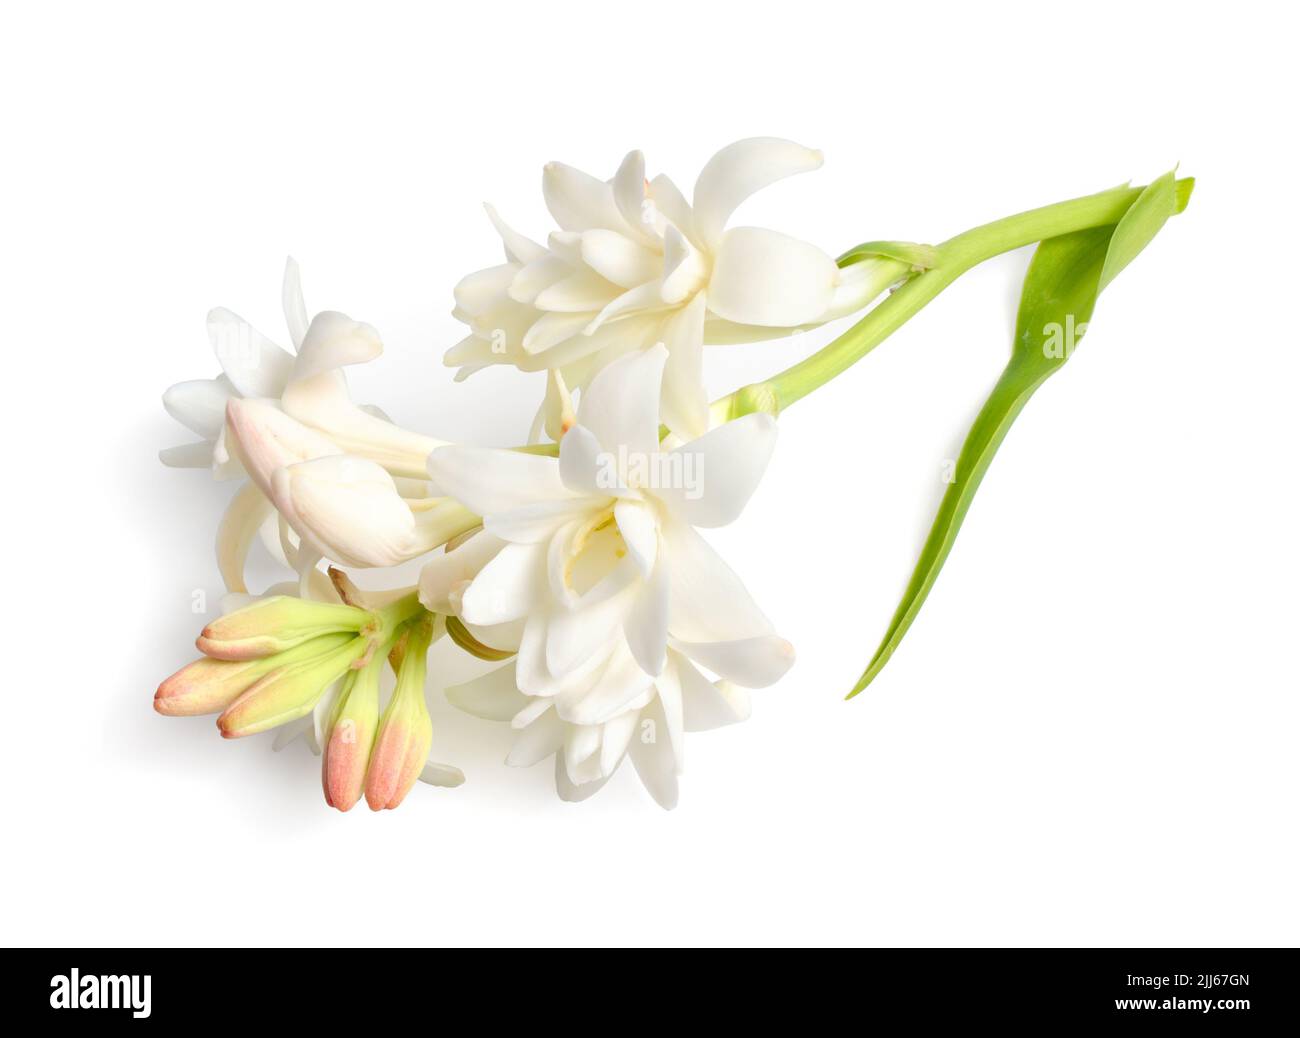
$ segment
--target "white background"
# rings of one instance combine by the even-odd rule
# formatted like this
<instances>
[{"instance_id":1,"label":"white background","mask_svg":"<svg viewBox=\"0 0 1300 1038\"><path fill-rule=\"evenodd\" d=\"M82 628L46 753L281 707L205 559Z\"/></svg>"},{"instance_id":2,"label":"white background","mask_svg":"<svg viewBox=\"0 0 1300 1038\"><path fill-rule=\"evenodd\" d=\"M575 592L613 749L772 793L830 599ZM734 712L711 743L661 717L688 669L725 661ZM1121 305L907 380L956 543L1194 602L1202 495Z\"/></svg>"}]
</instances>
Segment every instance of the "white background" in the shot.
<instances>
[{"instance_id":1,"label":"white background","mask_svg":"<svg viewBox=\"0 0 1300 1038\"><path fill-rule=\"evenodd\" d=\"M1295 944L1300 937L1297 817L1297 377L1293 31L1278 4L722 4L243 4L10 5L0 20L3 150L5 665L0 933L6 943L408 943ZM687 187L716 147L749 135L782 135L825 150L826 168L762 192L740 215L839 251L868 238L936 240L1011 212L1158 175L1175 163L1199 181L1192 203L1101 299L1086 345L1024 412L994 464L937 586L901 649L868 694L842 702L889 620L942 489L941 471L1006 357L1026 250L978 268L839 381L787 412L769 475L742 520L713 539L801 655L744 726L690 738L681 807L661 812L626 768L602 795L578 807L555 800L548 768L505 769L508 731L435 707L435 752L469 774L459 791L418 787L399 812L335 814L321 803L317 763L301 744L272 755L267 737L223 743L207 719L162 719L150 710L155 684L192 655L194 590L220 593L211 540L231 485L157 464L157 448L188 439L158 404L168 383L214 374L203 316L223 304L284 342L278 283L287 252L302 263L309 309L341 309L380 328L387 353L351 377L356 396L431 434L507 445L523 437L541 385L503 369L454 387L440 355L462 332L449 313L454 281L500 255L479 203L488 198L525 234L547 233L539 169L554 158L608 177L629 148ZM708 375L715 394L764 376L826 339L710 351Z\"/></svg>"}]
</instances>

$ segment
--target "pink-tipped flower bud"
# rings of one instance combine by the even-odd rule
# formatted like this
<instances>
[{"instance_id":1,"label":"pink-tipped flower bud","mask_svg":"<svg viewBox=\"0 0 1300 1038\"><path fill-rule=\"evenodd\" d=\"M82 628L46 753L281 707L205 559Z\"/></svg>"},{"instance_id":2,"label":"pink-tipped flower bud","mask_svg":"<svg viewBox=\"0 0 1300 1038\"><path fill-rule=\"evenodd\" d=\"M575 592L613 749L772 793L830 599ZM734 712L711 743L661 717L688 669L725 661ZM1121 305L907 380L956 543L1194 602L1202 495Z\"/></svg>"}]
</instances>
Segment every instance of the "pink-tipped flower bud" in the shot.
<instances>
[{"instance_id":1,"label":"pink-tipped flower bud","mask_svg":"<svg viewBox=\"0 0 1300 1038\"><path fill-rule=\"evenodd\" d=\"M426 659L433 632L433 617L426 615L409 627L399 648L401 655L396 688L383 716L366 774L365 795L371 810L393 809L399 805L418 779L424 768L432 742L432 727L425 698Z\"/></svg>"},{"instance_id":2,"label":"pink-tipped flower bud","mask_svg":"<svg viewBox=\"0 0 1300 1038\"><path fill-rule=\"evenodd\" d=\"M372 619L368 611L348 605L317 602L289 596L276 596L259 600L207 624L197 641L198 648L207 655L221 660L244 660L264 657L287 651L320 636L338 633L357 633Z\"/></svg>"},{"instance_id":3,"label":"pink-tipped flower bud","mask_svg":"<svg viewBox=\"0 0 1300 1038\"><path fill-rule=\"evenodd\" d=\"M328 730L328 740L324 749L322 765L322 781L327 804L345 812L351 809L361 797L379 722L380 679L385 657L377 651L370 662L347 680L336 705Z\"/></svg>"},{"instance_id":4,"label":"pink-tipped flower bud","mask_svg":"<svg viewBox=\"0 0 1300 1038\"><path fill-rule=\"evenodd\" d=\"M154 707L157 712L171 716L191 716L222 711L250 686L267 672L268 666L261 660L235 662L210 659L204 657L182 668L162 682L155 694Z\"/></svg>"},{"instance_id":5,"label":"pink-tipped flower bud","mask_svg":"<svg viewBox=\"0 0 1300 1038\"><path fill-rule=\"evenodd\" d=\"M320 647L322 651L305 659L276 667L246 690L218 718L217 725L224 737L232 738L255 734L299 718L310 712L328 687L341 677L372 647L367 637L339 634L325 636L308 643L301 648ZM281 656L267 658L279 662Z\"/></svg>"}]
</instances>

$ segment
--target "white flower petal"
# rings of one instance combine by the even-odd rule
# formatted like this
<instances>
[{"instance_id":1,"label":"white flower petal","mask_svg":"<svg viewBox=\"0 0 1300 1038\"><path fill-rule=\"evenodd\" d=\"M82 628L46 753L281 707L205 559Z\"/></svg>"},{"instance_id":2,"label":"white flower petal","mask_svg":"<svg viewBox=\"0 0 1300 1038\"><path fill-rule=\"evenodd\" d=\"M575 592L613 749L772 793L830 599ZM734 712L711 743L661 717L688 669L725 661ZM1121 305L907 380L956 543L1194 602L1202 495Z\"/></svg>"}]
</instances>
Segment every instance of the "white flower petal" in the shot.
<instances>
[{"instance_id":1,"label":"white flower petal","mask_svg":"<svg viewBox=\"0 0 1300 1038\"><path fill-rule=\"evenodd\" d=\"M795 659L794 646L774 633L741 640L691 643L674 640L673 647L707 669L736 684L746 688L763 688L775 683L790 669Z\"/></svg>"},{"instance_id":2,"label":"white flower petal","mask_svg":"<svg viewBox=\"0 0 1300 1038\"><path fill-rule=\"evenodd\" d=\"M508 289L509 298L520 304L531 304L543 290L565 278L572 272L571 266L559 257L548 252L519 269L512 279Z\"/></svg>"},{"instance_id":3,"label":"white flower petal","mask_svg":"<svg viewBox=\"0 0 1300 1038\"><path fill-rule=\"evenodd\" d=\"M624 624L624 632L630 649L642 670L650 676L660 675L665 669L668 633L670 594L669 579L670 567L666 560L660 560L643 587Z\"/></svg>"},{"instance_id":4,"label":"white flower petal","mask_svg":"<svg viewBox=\"0 0 1300 1038\"><path fill-rule=\"evenodd\" d=\"M630 741L636 731L639 719L639 711L628 710L606 722L603 726L600 765L602 774L607 777L613 774L625 755Z\"/></svg>"},{"instance_id":5,"label":"white flower petal","mask_svg":"<svg viewBox=\"0 0 1300 1038\"><path fill-rule=\"evenodd\" d=\"M893 285L905 278L912 269L909 265L900 261L876 257L853 264L839 271L839 279L827 311L821 317L821 321L829 321L864 308Z\"/></svg>"},{"instance_id":6,"label":"white flower petal","mask_svg":"<svg viewBox=\"0 0 1300 1038\"><path fill-rule=\"evenodd\" d=\"M250 547L260 528L273 511L272 506L260 489L253 483L246 483L234 497L222 517L217 534L216 544L219 569L228 591L237 592L248 591L243 574Z\"/></svg>"},{"instance_id":7,"label":"white flower petal","mask_svg":"<svg viewBox=\"0 0 1300 1038\"><path fill-rule=\"evenodd\" d=\"M309 732L310 741L313 747L313 752L320 753L320 747L327 746L330 736L328 726L345 681L341 679L331 684L320 697L310 712L311 724Z\"/></svg>"},{"instance_id":8,"label":"white flower petal","mask_svg":"<svg viewBox=\"0 0 1300 1038\"><path fill-rule=\"evenodd\" d=\"M302 738L309 733L313 724L313 718L309 715L276 727L272 745L273 752L279 752L296 740Z\"/></svg>"},{"instance_id":9,"label":"white flower petal","mask_svg":"<svg viewBox=\"0 0 1300 1038\"><path fill-rule=\"evenodd\" d=\"M278 563L288 568L293 569L286 555L284 547L281 543L279 528L280 517L272 507L258 528L257 534L263 546L271 557Z\"/></svg>"},{"instance_id":10,"label":"white flower petal","mask_svg":"<svg viewBox=\"0 0 1300 1038\"><path fill-rule=\"evenodd\" d=\"M546 250L543 246L510 228L492 205L484 202L484 208L489 218L502 240L508 260L521 264L526 264L545 255Z\"/></svg>"},{"instance_id":11,"label":"white flower petal","mask_svg":"<svg viewBox=\"0 0 1300 1038\"><path fill-rule=\"evenodd\" d=\"M645 163L643 154L635 149L626 155L613 179L612 188L615 204L623 218L643 239L647 234L643 207L646 197Z\"/></svg>"},{"instance_id":12,"label":"white flower petal","mask_svg":"<svg viewBox=\"0 0 1300 1038\"><path fill-rule=\"evenodd\" d=\"M598 654L598 650L609 644L632 606L640 586L635 564L621 564L575 604L571 609L561 610L551 617L546 638L546 662L548 671L557 678L569 674Z\"/></svg>"},{"instance_id":13,"label":"white flower petal","mask_svg":"<svg viewBox=\"0 0 1300 1038\"><path fill-rule=\"evenodd\" d=\"M591 322L591 312L570 313L556 312L544 314L528 328L522 339L522 349L529 354L540 354L568 340L582 335Z\"/></svg>"},{"instance_id":14,"label":"white flower petal","mask_svg":"<svg viewBox=\"0 0 1300 1038\"><path fill-rule=\"evenodd\" d=\"M420 782L438 787L449 788L457 788L465 782L465 775L461 770L453 766L427 760L418 778Z\"/></svg>"},{"instance_id":15,"label":"white flower petal","mask_svg":"<svg viewBox=\"0 0 1300 1038\"><path fill-rule=\"evenodd\" d=\"M520 269L516 264L504 264L474 272L464 277L455 285L453 292L456 308L468 316L478 316L501 304Z\"/></svg>"},{"instance_id":16,"label":"white flower petal","mask_svg":"<svg viewBox=\"0 0 1300 1038\"><path fill-rule=\"evenodd\" d=\"M547 564L549 588L554 600L566 608L572 608L577 602L579 595L570 584L571 568L578 552L574 540L580 531L586 528L588 524L576 518L568 522L551 536L547 546Z\"/></svg>"},{"instance_id":17,"label":"white flower petal","mask_svg":"<svg viewBox=\"0 0 1300 1038\"><path fill-rule=\"evenodd\" d=\"M581 397L577 416L579 425L589 429L606 452L616 452L620 447L649 456L659 448L659 397L667 351L661 344L626 356L612 363L597 374Z\"/></svg>"},{"instance_id":18,"label":"white flower petal","mask_svg":"<svg viewBox=\"0 0 1300 1038\"><path fill-rule=\"evenodd\" d=\"M561 440L565 432L576 423L575 410L563 371L558 368L552 368L547 371L547 387L542 406L543 426L547 436L557 443Z\"/></svg>"},{"instance_id":19,"label":"white flower petal","mask_svg":"<svg viewBox=\"0 0 1300 1038\"><path fill-rule=\"evenodd\" d=\"M510 720L512 728L519 730L527 727L543 714L555 705L553 701L545 697L529 698L525 696L526 702Z\"/></svg>"},{"instance_id":20,"label":"white flower petal","mask_svg":"<svg viewBox=\"0 0 1300 1038\"><path fill-rule=\"evenodd\" d=\"M669 226L666 230L664 240L664 265L660 288L660 296L664 303L676 306L704 288L708 281L710 267L703 254L676 228Z\"/></svg>"},{"instance_id":21,"label":"white flower petal","mask_svg":"<svg viewBox=\"0 0 1300 1038\"><path fill-rule=\"evenodd\" d=\"M515 675L515 661L511 662L469 681L447 687L444 692L448 702L462 711L485 720L508 722L522 709L532 701L517 689Z\"/></svg>"},{"instance_id":22,"label":"white flower petal","mask_svg":"<svg viewBox=\"0 0 1300 1038\"><path fill-rule=\"evenodd\" d=\"M668 352L662 387L662 418L665 425L680 438L690 440L703 435L708 429L708 400L703 378L703 348L706 301L704 293L698 293L687 306L671 315L664 325L663 340Z\"/></svg>"},{"instance_id":23,"label":"white flower petal","mask_svg":"<svg viewBox=\"0 0 1300 1038\"><path fill-rule=\"evenodd\" d=\"M599 759L598 754L601 738L601 728L596 726L585 726L571 725L566 728L566 735L564 743L564 759L567 773L576 786L585 780L599 776ZM589 772L581 767L583 763L591 759L596 754L596 760Z\"/></svg>"},{"instance_id":24,"label":"white flower petal","mask_svg":"<svg viewBox=\"0 0 1300 1038\"><path fill-rule=\"evenodd\" d=\"M213 443L206 441L171 446L161 449L158 454L160 462L166 466L176 468L207 468L213 464Z\"/></svg>"},{"instance_id":25,"label":"white flower petal","mask_svg":"<svg viewBox=\"0 0 1300 1038\"><path fill-rule=\"evenodd\" d=\"M759 483L774 450L777 436L777 423L769 414L753 413L726 423L670 452L681 459L668 465L669 471L692 475L691 485L675 485L657 490L657 494L677 516L694 527L713 528L727 525L740 515Z\"/></svg>"},{"instance_id":26,"label":"white flower petal","mask_svg":"<svg viewBox=\"0 0 1300 1038\"><path fill-rule=\"evenodd\" d=\"M747 691L726 681L715 683L710 681L685 657L675 652L673 658L681 688L684 730L688 732L706 731L748 719L751 712L751 704Z\"/></svg>"},{"instance_id":27,"label":"white flower petal","mask_svg":"<svg viewBox=\"0 0 1300 1038\"><path fill-rule=\"evenodd\" d=\"M577 785L570 779L563 758L557 756L555 766L555 780L557 793L561 800L573 803L582 802L599 792L605 786L608 776L594 779Z\"/></svg>"},{"instance_id":28,"label":"white flower petal","mask_svg":"<svg viewBox=\"0 0 1300 1038\"><path fill-rule=\"evenodd\" d=\"M522 371L534 371L560 367L564 369L567 385L580 388L594 370L618 357L650 345L659 340L662 321L662 311L654 311L641 315L633 315L603 326L587 335L585 328L567 338L550 345L544 353L525 354L514 361ZM562 320L567 315L546 315L555 320Z\"/></svg>"},{"instance_id":29,"label":"white flower petal","mask_svg":"<svg viewBox=\"0 0 1300 1038\"><path fill-rule=\"evenodd\" d=\"M655 567L659 544L657 520L650 506L634 499L617 502L614 510L615 518L620 533L626 546L642 575L649 575Z\"/></svg>"},{"instance_id":30,"label":"white flower petal","mask_svg":"<svg viewBox=\"0 0 1300 1038\"><path fill-rule=\"evenodd\" d=\"M543 608L533 612L525 620L516 659L516 679L519 690L527 696L550 695L556 678L548 671L546 661L546 644L551 618L551 611Z\"/></svg>"},{"instance_id":31,"label":"white flower petal","mask_svg":"<svg viewBox=\"0 0 1300 1038\"><path fill-rule=\"evenodd\" d=\"M293 257L287 257L282 284L282 305L292 344L296 350L301 347L307 332L309 321L301 285L300 269Z\"/></svg>"},{"instance_id":32,"label":"white flower petal","mask_svg":"<svg viewBox=\"0 0 1300 1038\"><path fill-rule=\"evenodd\" d=\"M392 566L434 549L440 542L435 531L426 536L398 491L391 475L375 462L349 455L331 455L284 467L274 472L272 499L297 532L328 558L349 566Z\"/></svg>"},{"instance_id":33,"label":"white flower petal","mask_svg":"<svg viewBox=\"0 0 1300 1038\"><path fill-rule=\"evenodd\" d=\"M162 400L164 408L171 417L209 442L215 441L224 426L226 404L233 394L231 383L224 377L214 379L206 379L181 382L170 387L164 392Z\"/></svg>"},{"instance_id":34,"label":"white flower petal","mask_svg":"<svg viewBox=\"0 0 1300 1038\"><path fill-rule=\"evenodd\" d=\"M455 445L440 447L429 454L427 470L438 487L477 514L483 516L504 512L540 501L561 500L576 496L561 483L557 459L510 450Z\"/></svg>"},{"instance_id":35,"label":"white flower petal","mask_svg":"<svg viewBox=\"0 0 1300 1038\"><path fill-rule=\"evenodd\" d=\"M766 326L796 326L815 323L823 317L832 301L839 281L839 272L833 260L816 246L778 232L756 227L739 227L726 231L717 250L708 289L708 306L716 315L734 322Z\"/></svg>"},{"instance_id":36,"label":"white flower petal","mask_svg":"<svg viewBox=\"0 0 1300 1038\"><path fill-rule=\"evenodd\" d=\"M695 183L693 214L694 226L705 247L715 247L731 214L748 197L764 187L791 175L816 169L822 165L822 154L787 140L767 137L759 137L738 141L722 149L709 160Z\"/></svg>"},{"instance_id":37,"label":"white flower petal","mask_svg":"<svg viewBox=\"0 0 1300 1038\"><path fill-rule=\"evenodd\" d=\"M461 614L467 622L488 626L512 621L526 616L546 588L545 547L536 545L507 544L482 569L464 593L461 602Z\"/></svg>"},{"instance_id":38,"label":"white flower petal","mask_svg":"<svg viewBox=\"0 0 1300 1038\"><path fill-rule=\"evenodd\" d=\"M586 335L593 335L609 322L634 316L661 312L666 306L659 284L650 282L628 290L617 296L587 323L584 329Z\"/></svg>"},{"instance_id":39,"label":"white flower petal","mask_svg":"<svg viewBox=\"0 0 1300 1038\"><path fill-rule=\"evenodd\" d=\"M581 253L582 232L576 231L552 231L548 236L547 243L550 253L560 259L570 268L574 270L580 269L584 266Z\"/></svg>"},{"instance_id":40,"label":"white flower petal","mask_svg":"<svg viewBox=\"0 0 1300 1038\"><path fill-rule=\"evenodd\" d=\"M731 322L711 314L706 316L704 339L706 345L729 345L755 343L790 337L797 333L798 329L779 327L769 327Z\"/></svg>"},{"instance_id":41,"label":"white flower petal","mask_svg":"<svg viewBox=\"0 0 1300 1038\"><path fill-rule=\"evenodd\" d=\"M562 720L581 725L600 725L627 711L630 704L651 687L653 679L645 673L625 646L615 645L604 668L590 688L580 688L562 697L556 707Z\"/></svg>"},{"instance_id":42,"label":"white flower petal","mask_svg":"<svg viewBox=\"0 0 1300 1038\"><path fill-rule=\"evenodd\" d=\"M641 713L637 728L633 733L629 744L628 753L644 786L659 805L669 811L676 806L678 798L677 764L674 758L668 723L659 699L655 698Z\"/></svg>"},{"instance_id":43,"label":"white flower petal","mask_svg":"<svg viewBox=\"0 0 1300 1038\"><path fill-rule=\"evenodd\" d=\"M485 529L504 540L518 544L533 544L550 538L564 524L591 510L593 504L584 497L554 501L543 501L502 512L490 514L485 521Z\"/></svg>"},{"instance_id":44,"label":"white flower petal","mask_svg":"<svg viewBox=\"0 0 1300 1038\"><path fill-rule=\"evenodd\" d=\"M278 398L289 378L294 364L293 356L272 342L237 315L222 307L209 312L207 322L209 340L223 371L241 396L252 398Z\"/></svg>"},{"instance_id":45,"label":"white flower petal","mask_svg":"<svg viewBox=\"0 0 1300 1038\"><path fill-rule=\"evenodd\" d=\"M564 486L576 494L595 496L602 494L609 495L622 486L601 487L603 483L617 484L616 473L611 471L611 465L601 463L606 457L606 453L594 433L583 425L579 424L572 427L560 440L559 461L559 473Z\"/></svg>"},{"instance_id":46,"label":"white flower petal","mask_svg":"<svg viewBox=\"0 0 1300 1038\"><path fill-rule=\"evenodd\" d=\"M427 475L426 462L430 452L445 444L441 441L402 428L369 412L352 401L342 371L323 371L311 377L291 382L284 391L282 405L286 413L306 424L322 431L343 451L363 456L382 465L395 475L421 480Z\"/></svg>"},{"instance_id":47,"label":"white flower petal","mask_svg":"<svg viewBox=\"0 0 1300 1038\"><path fill-rule=\"evenodd\" d=\"M547 668L546 649L553 614L544 607L531 613L526 620L517 655L516 676L519 689L527 695L534 696L578 698L594 685L602 673L616 645L609 639L572 671L562 675L555 675Z\"/></svg>"},{"instance_id":48,"label":"white flower petal","mask_svg":"<svg viewBox=\"0 0 1300 1038\"><path fill-rule=\"evenodd\" d=\"M505 361L505 350L499 353L493 350L493 342L473 332L448 349L444 355L443 361L446 366L468 368L472 371L479 370L484 366ZM463 380L458 374L458 380Z\"/></svg>"},{"instance_id":49,"label":"white flower petal","mask_svg":"<svg viewBox=\"0 0 1300 1038\"><path fill-rule=\"evenodd\" d=\"M575 313L589 314L594 311L599 311L620 293L619 288L593 271L583 269L571 274L542 290L533 302L538 309L550 312Z\"/></svg>"},{"instance_id":50,"label":"white flower petal","mask_svg":"<svg viewBox=\"0 0 1300 1038\"><path fill-rule=\"evenodd\" d=\"M632 230L618 210L611 185L563 163L551 162L544 167L543 180L543 193L548 210L562 229L572 231L583 231L595 228L605 228L627 233Z\"/></svg>"},{"instance_id":51,"label":"white flower petal","mask_svg":"<svg viewBox=\"0 0 1300 1038\"><path fill-rule=\"evenodd\" d=\"M521 730L517 736L506 760L507 765L517 767L529 767L556 753L564 745L565 727L553 709L549 710L527 727Z\"/></svg>"},{"instance_id":52,"label":"white flower petal","mask_svg":"<svg viewBox=\"0 0 1300 1038\"><path fill-rule=\"evenodd\" d=\"M274 405L262 400L247 400L235 398L229 401L227 407L227 422L231 436L251 476L265 494L273 499L271 480L275 471L286 466L314 458L340 454L339 448L329 439L286 414Z\"/></svg>"},{"instance_id":53,"label":"white flower petal","mask_svg":"<svg viewBox=\"0 0 1300 1038\"><path fill-rule=\"evenodd\" d=\"M377 331L366 323L356 321L339 312L325 311L313 318L301 346L292 374L293 380L298 381L345 366L368 362L383 353L383 346Z\"/></svg>"},{"instance_id":54,"label":"white flower petal","mask_svg":"<svg viewBox=\"0 0 1300 1038\"><path fill-rule=\"evenodd\" d=\"M670 631L674 637L693 642L729 641L772 633L771 624L759 609L739 578L693 528L683 522L669 518L660 525L663 550L670 565Z\"/></svg>"},{"instance_id":55,"label":"white flower petal","mask_svg":"<svg viewBox=\"0 0 1300 1038\"><path fill-rule=\"evenodd\" d=\"M661 275L663 259L648 248L619 233L603 229L594 229L582 233L582 260L593 270L609 282L629 289L648 282L657 280Z\"/></svg>"},{"instance_id":56,"label":"white flower petal","mask_svg":"<svg viewBox=\"0 0 1300 1038\"><path fill-rule=\"evenodd\" d=\"M676 663L677 657L674 661L666 665L655 683L658 699L664 715L677 772L681 775L685 763L684 754L685 742L684 738L683 697L681 681Z\"/></svg>"},{"instance_id":57,"label":"white flower petal","mask_svg":"<svg viewBox=\"0 0 1300 1038\"><path fill-rule=\"evenodd\" d=\"M459 599L459 595L504 545L503 541L488 533L480 531L458 546L431 559L420 571L419 590L421 603L432 612L454 615L459 609L452 601L453 597Z\"/></svg>"},{"instance_id":58,"label":"white flower petal","mask_svg":"<svg viewBox=\"0 0 1300 1038\"><path fill-rule=\"evenodd\" d=\"M659 174L651 180L648 195L658 213L687 237L698 247L704 247L695 232L691 208L681 191L667 175Z\"/></svg>"}]
</instances>

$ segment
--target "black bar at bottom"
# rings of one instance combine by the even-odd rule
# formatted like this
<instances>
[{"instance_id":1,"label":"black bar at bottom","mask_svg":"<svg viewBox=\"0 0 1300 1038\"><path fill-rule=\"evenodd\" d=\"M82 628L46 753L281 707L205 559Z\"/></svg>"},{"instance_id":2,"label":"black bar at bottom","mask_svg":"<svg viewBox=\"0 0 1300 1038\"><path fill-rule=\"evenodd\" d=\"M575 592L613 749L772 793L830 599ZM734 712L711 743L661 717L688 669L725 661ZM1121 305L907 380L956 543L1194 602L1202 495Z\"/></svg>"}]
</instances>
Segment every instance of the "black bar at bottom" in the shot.
<instances>
[{"instance_id":1,"label":"black bar at bottom","mask_svg":"<svg viewBox=\"0 0 1300 1038\"><path fill-rule=\"evenodd\" d=\"M810 1025L836 1012L859 1024L899 1019L920 1023L1013 1022L1045 1024L1200 1021L1223 1027L1294 1027L1300 996L1295 950L1154 949L880 949L824 953L805 964L774 954L669 951L663 963L624 963L617 951L527 950L515 961L485 961L492 951L279 949L107 950L40 949L11 952L0 980L7 1021L94 1027L164 1027L195 1022L210 1026L279 1017L298 1025L394 1024L396 1012L415 1030L442 1029L451 1015L472 1012L487 1027L553 1028L574 1025L605 1003L631 1021L734 1025L755 1013L772 1024L775 1012L795 1012Z\"/></svg>"}]
</instances>

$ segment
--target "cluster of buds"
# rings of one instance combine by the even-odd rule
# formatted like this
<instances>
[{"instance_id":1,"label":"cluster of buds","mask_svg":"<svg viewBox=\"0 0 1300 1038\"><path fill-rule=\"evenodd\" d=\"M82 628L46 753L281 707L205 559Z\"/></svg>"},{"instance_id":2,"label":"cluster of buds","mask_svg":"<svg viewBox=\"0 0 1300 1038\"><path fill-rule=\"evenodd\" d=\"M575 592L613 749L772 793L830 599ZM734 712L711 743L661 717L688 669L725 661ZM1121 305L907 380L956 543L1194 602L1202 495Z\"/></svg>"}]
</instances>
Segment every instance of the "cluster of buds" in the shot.
<instances>
[{"instance_id":1,"label":"cluster of buds","mask_svg":"<svg viewBox=\"0 0 1300 1038\"><path fill-rule=\"evenodd\" d=\"M208 624L196 641L204 655L163 681L154 698L155 710L170 717L218 713L217 726L226 739L259 733L301 718L323 706L326 710L323 781L326 803L346 812L364 795L372 810L397 807L425 770L433 732L424 696L427 652L434 638L446 632L443 619L425 610L413 591L380 606L322 603L282 595L263 599ZM380 679L386 658L397 674L396 687L381 715Z\"/></svg>"}]
</instances>

